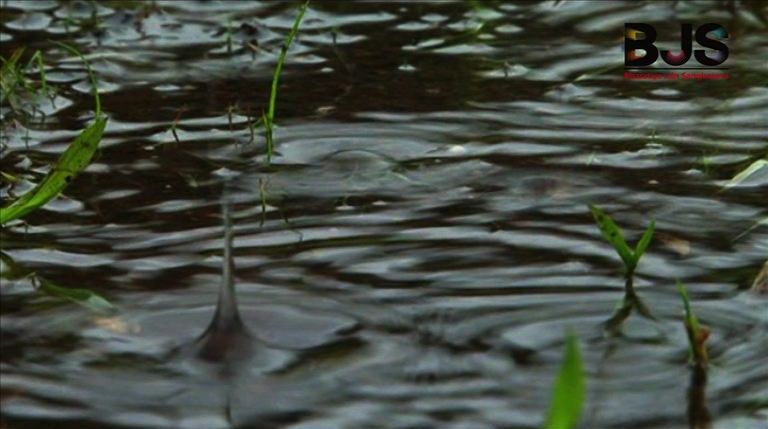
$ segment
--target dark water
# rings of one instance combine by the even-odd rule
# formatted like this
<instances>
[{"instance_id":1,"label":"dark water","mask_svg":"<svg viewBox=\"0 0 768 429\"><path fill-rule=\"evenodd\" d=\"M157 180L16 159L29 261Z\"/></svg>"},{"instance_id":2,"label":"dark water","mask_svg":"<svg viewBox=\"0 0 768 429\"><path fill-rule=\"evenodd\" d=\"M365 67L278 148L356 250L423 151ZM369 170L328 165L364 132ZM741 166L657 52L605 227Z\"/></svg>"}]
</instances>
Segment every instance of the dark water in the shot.
<instances>
[{"instance_id":1,"label":"dark water","mask_svg":"<svg viewBox=\"0 0 768 429\"><path fill-rule=\"evenodd\" d=\"M278 97L275 159L271 168L264 167L264 140L259 132L252 143L246 120L266 108L273 65L296 11L294 2L158 1L159 9L125 2L99 2L95 21L91 2L2 1L2 55L7 58L19 46L43 50L49 81L60 90L54 104L39 103L46 116L24 117L3 106L2 171L26 178L13 192L28 190L94 113L84 67L48 40L69 41L84 51L99 77L104 111L110 118L99 158L60 198L3 231L1 428L537 428L543 423L567 328L577 332L586 362L588 393L583 428L687 428L754 429L768 427L768 318L765 298L747 290L768 255L768 229L754 225L768 214L765 174L723 192L725 182L768 150L768 31L766 2L390 2L314 1L288 57ZM729 31L731 80L703 82L640 82L623 80L623 22L651 22L668 35L684 20L722 23ZM630 316L620 337L606 337L601 327L623 294L620 261L596 229L586 207L589 203L602 205L635 241L651 217L657 220L657 237L638 268L637 289L659 321ZM675 278L687 283L700 320L711 328L711 367L706 385L690 371ZM242 323L227 322L214 340L205 332L216 308L225 260L223 205L232 207L234 280ZM29 277L12 276L11 263L62 286L88 288L107 298L120 309L107 316L37 292ZM178 116L178 144L169 127ZM226 43L230 21L232 47Z\"/></svg>"}]
</instances>

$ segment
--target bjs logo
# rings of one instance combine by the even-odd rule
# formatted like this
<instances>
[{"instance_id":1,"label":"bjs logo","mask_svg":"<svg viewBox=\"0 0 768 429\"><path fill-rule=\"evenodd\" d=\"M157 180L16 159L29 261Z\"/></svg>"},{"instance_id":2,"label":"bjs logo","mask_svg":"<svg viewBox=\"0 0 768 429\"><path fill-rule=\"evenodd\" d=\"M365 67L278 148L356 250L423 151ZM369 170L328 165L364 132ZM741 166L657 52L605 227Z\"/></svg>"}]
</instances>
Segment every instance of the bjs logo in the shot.
<instances>
[{"instance_id":1,"label":"bjs logo","mask_svg":"<svg viewBox=\"0 0 768 429\"><path fill-rule=\"evenodd\" d=\"M643 23L625 23L625 66L636 67L650 66L656 61L660 53L663 61L672 66L680 66L686 63L693 53L697 61L704 66L717 66L721 64L728 58L729 48L720 40L707 37L712 33L720 39L728 39L728 34L725 28L719 24L711 23L703 24L695 30L695 39L698 45L716 51L709 56L701 49L693 50L693 24L681 24L681 50L675 54L669 50L659 50L654 46L657 36L657 32L653 26ZM646 55L640 56L635 52L639 49L644 50Z\"/></svg>"}]
</instances>

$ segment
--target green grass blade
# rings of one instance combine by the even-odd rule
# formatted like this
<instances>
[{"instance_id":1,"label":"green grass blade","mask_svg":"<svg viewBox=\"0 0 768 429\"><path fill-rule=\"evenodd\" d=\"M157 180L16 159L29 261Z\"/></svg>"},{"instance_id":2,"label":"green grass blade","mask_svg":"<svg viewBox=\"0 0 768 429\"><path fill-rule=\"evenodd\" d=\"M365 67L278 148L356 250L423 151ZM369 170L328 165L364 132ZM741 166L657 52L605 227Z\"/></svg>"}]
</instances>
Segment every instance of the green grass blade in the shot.
<instances>
[{"instance_id":1,"label":"green grass blade","mask_svg":"<svg viewBox=\"0 0 768 429\"><path fill-rule=\"evenodd\" d=\"M271 160L273 153L273 133L276 102L279 80L288 50L298 32L301 22L309 4L309 0L307 0L299 7L299 12L294 21L292 28L284 42L273 75L268 109L267 113L262 115L262 121L265 127L265 134L267 149L267 165L271 164Z\"/></svg>"},{"instance_id":2,"label":"green grass blade","mask_svg":"<svg viewBox=\"0 0 768 429\"><path fill-rule=\"evenodd\" d=\"M544 429L573 429L578 423L581 415L586 393L585 380L582 359L579 351L578 342L575 336L571 333L567 337L563 359L554 387L552 401Z\"/></svg>"},{"instance_id":3,"label":"green grass blade","mask_svg":"<svg viewBox=\"0 0 768 429\"><path fill-rule=\"evenodd\" d=\"M689 296L685 287L679 280L677 284L684 305L684 309L685 319L686 324L691 326L692 330L697 334L699 327L698 321L696 317L693 313L691 309Z\"/></svg>"},{"instance_id":4,"label":"green grass blade","mask_svg":"<svg viewBox=\"0 0 768 429\"><path fill-rule=\"evenodd\" d=\"M706 341L709 335L708 330L700 324L691 307L689 297L685 286L678 280L677 284L684 306L684 323L688 337L689 342L690 360L696 364L702 366L706 366L708 362L708 357L706 347Z\"/></svg>"},{"instance_id":5,"label":"green grass blade","mask_svg":"<svg viewBox=\"0 0 768 429\"><path fill-rule=\"evenodd\" d=\"M763 169L768 168L768 159L758 159L751 164L746 168L737 174L729 181L724 185L724 190L739 185L751 176Z\"/></svg>"},{"instance_id":6,"label":"green grass blade","mask_svg":"<svg viewBox=\"0 0 768 429\"><path fill-rule=\"evenodd\" d=\"M7 100L13 109L17 110L19 107L17 100L17 88L24 86L24 78L18 65L19 60L26 48L21 47L14 51L8 59L0 57L3 63L0 69L0 101Z\"/></svg>"},{"instance_id":7,"label":"green grass blade","mask_svg":"<svg viewBox=\"0 0 768 429\"><path fill-rule=\"evenodd\" d=\"M100 143L107 121L106 117L97 118L94 123L84 130L65 151L51 170L39 184L6 207L0 208L0 224L4 224L10 221L17 219L42 206L60 194L75 177L88 166Z\"/></svg>"},{"instance_id":8,"label":"green grass blade","mask_svg":"<svg viewBox=\"0 0 768 429\"><path fill-rule=\"evenodd\" d=\"M639 241L636 246L634 253L635 265L637 265L651 242L655 231L655 220L652 220Z\"/></svg>"},{"instance_id":9,"label":"green grass blade","mask_svg":"<svg viewBox=\"0 0 768 429\"><path fill-rule=\"evenodd\" d=\"M91 82L93 95L94 96L96 117L99 118L102 116L101 104L98 87L98 82L94 73L89 63L82 53L75 48L66 44L60 42L52 41L54 43L73 54L79 57L85 66Z\"/></svg>"},{"instance_id":10,"label":"green grass blade","mask_svg":"<svg viewBox=\"0 0 768 429\"><path fill-rule=\"evenodd\" d=\"M80 305L99 313L110 313L115 311L116 309L109 301L97 294L87 289L71 288L67 288L56 285L47 280L38 277L40 284L40 290L49 295L66 299Z\"/></svg>"},{"instance_id":11,"label":"green grass blade","mask_svg":"<svg viewBox=\"0 0 768 429\"><path fill-rule=\"evenodd\" d=\"M633 271L636 262L635 257L633 252L627 244L620 229L610 217L600 208L593 205L588 206L604 238L612 245L619 255L627 268L628 273Z\"/></svg>"},{"instance_id":12,"label":"green grass blade","mask_svg":"<svg viewBox=\"0 0 768 429\"><path fill-rule=\"evenodd\" d=\"M281 49L277 64L274 71L269 102L269 106L267 116L272 123L274 120L276 99L280 75L283 67L288 50L299 29L301 22L309 4L309 0L306 0L301 6L298 14L294 21L292 28Z\"/></svg>"},{"instance_id":13,"label":"green grass blade","mask_svg":"<svg viewBox=\"0 0 768 429\"><path fill-rule=\"evenodd\" d=\"M41 89L46 96L49 94L42 54L38 49L30 59L26 67L27 70L33 66L37 67L40 78Z\"/></svg>"}]
</instances>

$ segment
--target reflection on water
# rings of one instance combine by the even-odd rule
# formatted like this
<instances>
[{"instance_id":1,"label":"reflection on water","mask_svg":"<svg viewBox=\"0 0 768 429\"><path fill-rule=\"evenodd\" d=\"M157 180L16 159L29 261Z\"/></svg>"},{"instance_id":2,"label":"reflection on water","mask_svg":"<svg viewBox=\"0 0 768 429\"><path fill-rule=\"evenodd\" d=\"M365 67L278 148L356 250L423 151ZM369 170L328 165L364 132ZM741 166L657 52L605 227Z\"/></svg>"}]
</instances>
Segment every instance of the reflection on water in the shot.
<instances>
[{"instance_id":1,"label":"reflection on water","mask_svg":"<svg viewBox=\"0 0 768 429\"><path fill-rule=\"evenodd\" d=\"M708 409L706 396L707 374L706 368L696 365L692 370L689 390L688 395L688 411L689 425L691 429L711 429L712 427L710 414Z\"/></svg>"},{"instance_id":2,"label":"reflection on water","mask_svg":"<svg viewBox=\"0 0 768 429\"><path fill-rule=\"evenodd\" d=\"M748 292L768 256L764 175L723 191L723 184L767 152L766 7L760 2L389 2L315 1L288 56L280 86L274 164L265 168L264 138L246 125L266 107L273 64L295 14L294 3L191 1L119 2L1 1L0 52L6 58L19 46L42 49L56 97L30 119L3 106L0 171L22 178L18 184L2 186L2 197L29 189L93 113L85 69L47 40L72 42L86 53L100 78L103 107L110 120L99 158L59 199L2 232L0 408L7 427L108 428L342 427L435 428L540 427L567 329L572 328L582 341L590 391L584 428L758 428L766 425L768 330L764 295ZM660 34L674 34L678 21L719 22L729 30L731 80L706 82L640 82L623 80L621 37L624 21L655 22ZM620 262L595 228L586 204L601 204L634 243L651 217L657 220L657 237L638 267L635 288L656 321L632 312L618 336L605 336L604 325L624 296ZM687 283L700 320L712 329L709 375L686 366L687 343L675 278ZM117 315L100 315L35 292L29 271L63 286L93 289L119 307Z\"/></svg>"}]
</instances>

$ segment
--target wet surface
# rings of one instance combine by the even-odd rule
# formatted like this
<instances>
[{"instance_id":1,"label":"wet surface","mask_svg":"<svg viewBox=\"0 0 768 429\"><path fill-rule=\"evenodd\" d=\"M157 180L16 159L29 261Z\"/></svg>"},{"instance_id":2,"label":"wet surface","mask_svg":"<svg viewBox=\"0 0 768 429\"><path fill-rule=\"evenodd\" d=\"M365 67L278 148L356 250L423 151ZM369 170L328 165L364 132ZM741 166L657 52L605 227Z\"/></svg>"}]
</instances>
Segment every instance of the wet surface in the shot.
<instances>
[{"instance_id":1,"label":"wet surface","mask_svg":"<svg viewBox=\"0 0 768 429\"><path fill-rule=\"evenodd\" d=\"M768 323L765 296L747 291L768 256L767 211L765 174L723 191L723 184L768 150L767 28L765 4L755 2L667 2L415 2L411 3L313 2L288 56L278 96L275 158L267 168L262 132L252 137L246 122L266 109L273 66L296 11L294 2L159 1L152 3L23 1L2 1L1 53L6 59L19 46L42 50L56 98L26 105L27 116L4 105L1 170L24 179L12 188L4 182L2 198L30 189L94 113L84 66L47 40L71 42L86 54L99 78L104 112L110 117L99 157L58 199L3 230L1 404L3 428L315 428L533 428L542 426L567 329L577 332L584 354L589 392L583 427L657 429L699 427L754 429L768 425ZM730 81L644 82L622 80L622 23L647 20L672 35L677 22L688 19L721 22L731 33ZM659 321L630 316L620 337L607 337L601 327L624 295L620 261L594 225L586 204L602 205L635 242L651 217L657 220L657 236L637 270L636 289ZM686 282L700 320L711 328L709 376L692 375L675 279ZM36 291L29 277L13 275L8 260L61 286L93 289L119 308L105 316ZM241 325L220 330L208 359L200 359L200 342L213 319L227 259L232 261ZM225 259L223 204L232 206L233 257Z\"/></svg>"}]
</instances>

